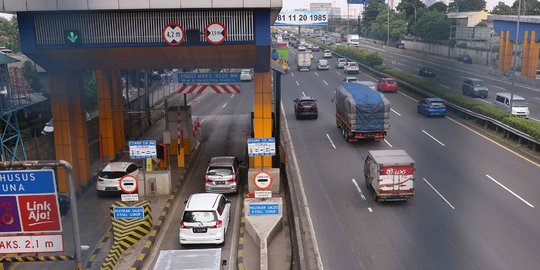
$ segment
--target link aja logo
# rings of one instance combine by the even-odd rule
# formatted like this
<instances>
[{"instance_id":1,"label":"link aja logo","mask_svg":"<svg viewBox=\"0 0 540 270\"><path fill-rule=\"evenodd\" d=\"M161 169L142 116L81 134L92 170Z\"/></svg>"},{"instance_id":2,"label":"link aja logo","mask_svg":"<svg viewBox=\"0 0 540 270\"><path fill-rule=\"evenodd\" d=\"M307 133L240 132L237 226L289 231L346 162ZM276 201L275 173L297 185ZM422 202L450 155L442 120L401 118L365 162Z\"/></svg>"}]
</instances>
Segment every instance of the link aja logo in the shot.
<instances>
[{"instance_id":1,"label":"link aja logo","mask_svg":"<svg viewBox=\"0 0 540 270\"><path fill-rule=\"evenodd\" d=\"M24 231L57 231L61 229L60 226L59 212L56 197L55 195L37 195L33 196L19 196L19 202Z\"/></svg>"}]
</instances>

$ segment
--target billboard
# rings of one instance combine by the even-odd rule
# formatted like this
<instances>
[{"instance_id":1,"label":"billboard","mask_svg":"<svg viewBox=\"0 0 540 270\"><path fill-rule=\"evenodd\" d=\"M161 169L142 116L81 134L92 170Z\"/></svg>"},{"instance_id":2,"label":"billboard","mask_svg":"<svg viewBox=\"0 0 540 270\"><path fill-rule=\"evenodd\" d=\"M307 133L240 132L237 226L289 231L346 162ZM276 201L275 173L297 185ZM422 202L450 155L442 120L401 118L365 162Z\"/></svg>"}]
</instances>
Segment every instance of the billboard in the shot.
<instances>
[{"instance_id":1,"label":"billboard","mask_svg":"<svg viewBox=\"0 0 540 270\"><path fill-rule=\"evenodd\" d=\"M280 12L275 21L273 26L323 26L328 25L328 16L326 12L318 11L292 11L290 12Z\"/></svg>"}]
</instances>

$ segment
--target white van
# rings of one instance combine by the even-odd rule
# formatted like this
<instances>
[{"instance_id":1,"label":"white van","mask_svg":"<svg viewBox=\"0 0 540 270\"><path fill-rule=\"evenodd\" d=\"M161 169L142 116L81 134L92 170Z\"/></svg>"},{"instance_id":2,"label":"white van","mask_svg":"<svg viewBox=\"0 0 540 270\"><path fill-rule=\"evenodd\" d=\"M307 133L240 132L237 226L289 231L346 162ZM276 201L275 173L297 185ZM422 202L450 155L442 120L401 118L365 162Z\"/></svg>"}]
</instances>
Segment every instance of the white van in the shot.
<instances>
[{"instance_id":1,"label":"white van","mask_svg":"<svg viewBox=\"0 0 540 270\"><path fill-rule=\"evenodd\" d=\"M496 97L495 102L496 107L500 108L517 116L528 117L529 113L528 103L526 101L523 97L514 94L512 98L512 93L497 93ZM511 110L510 102L513 97L513 104Z\"/></svg>"}]
</instances>

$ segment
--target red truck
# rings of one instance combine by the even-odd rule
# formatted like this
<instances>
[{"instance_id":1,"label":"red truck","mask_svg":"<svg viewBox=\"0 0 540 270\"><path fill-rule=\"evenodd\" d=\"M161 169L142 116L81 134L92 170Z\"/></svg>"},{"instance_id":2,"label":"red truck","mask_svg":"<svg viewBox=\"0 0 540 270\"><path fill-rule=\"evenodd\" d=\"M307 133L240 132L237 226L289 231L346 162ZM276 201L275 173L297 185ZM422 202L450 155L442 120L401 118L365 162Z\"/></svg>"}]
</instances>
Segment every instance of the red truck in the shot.
<instances>
[{"instance_id":1,"label":"red truck","mask_svg":"<svg viewBox=\"0 0 540 270\"><path fill-rule=\"evenodd\" d=\"M403 150L373 150L368 152L364 167L365 183L367 188L373 191L374 201L380 201L409 200L413 198L414 192L414 183L415 161Z\"/></svg>"}]
</instances>

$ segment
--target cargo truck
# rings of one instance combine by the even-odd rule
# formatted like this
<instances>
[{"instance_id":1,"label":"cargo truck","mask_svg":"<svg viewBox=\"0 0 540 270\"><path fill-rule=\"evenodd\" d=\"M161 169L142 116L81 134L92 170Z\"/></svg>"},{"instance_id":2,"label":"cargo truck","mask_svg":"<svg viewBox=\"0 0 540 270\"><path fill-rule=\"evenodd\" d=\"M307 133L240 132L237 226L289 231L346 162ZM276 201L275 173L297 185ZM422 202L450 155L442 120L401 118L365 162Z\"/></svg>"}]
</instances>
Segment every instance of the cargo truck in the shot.
<instances>
[{"instance_id":1,"label":"cargo truck","mask_svg":"<svg viewBox=\"0 0 540 270\"><path fill-rule=\"evenodd\" d=\"M347 36L347 44L350 46L359 47L359 35L354 34L350 34L348 35Z\"/></svg>"},{"instance_id":2,"label":"cargo truck","mask_svg":"<svg viewBox=\"0 0 540 270\"><path fill-rule=\"evenodd\" d=\"M299 52L296 58L296 63L298 71L309 71L311 68L311 52Z\"/></svg>"},{"instance_id":3,"label":"cargo truck","mask_svg":"<svg viewBox=\"0 0 540 270\"><path fill-rule=\"evenodd\" d=\"M381 94L373 90L369 87L365 85L357 83L344 83L336 89L334 98L336 105L336 126L342 130L342 134L346 141L362 139L369 139L382 140L386 135L387 131L390 127L390 102Z\"/></svg>"},{"instance_id":4,"label":"cargo truck","mask_svg":"<svg viewBox=\"0 0 540 270\"><path fill-rule=\"evenodd\" d=\"M414 183L415 161L403 150L372 150L368 152L364 167L365 183L367 188L371 190L375 201L384 201L409 200L413 198L414 192Z\"/></svg>"}]
</instances>

